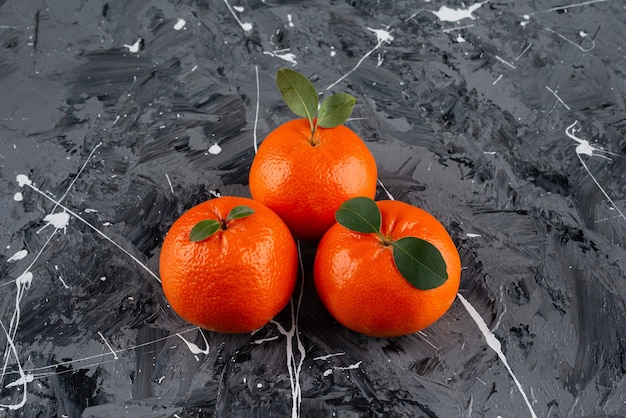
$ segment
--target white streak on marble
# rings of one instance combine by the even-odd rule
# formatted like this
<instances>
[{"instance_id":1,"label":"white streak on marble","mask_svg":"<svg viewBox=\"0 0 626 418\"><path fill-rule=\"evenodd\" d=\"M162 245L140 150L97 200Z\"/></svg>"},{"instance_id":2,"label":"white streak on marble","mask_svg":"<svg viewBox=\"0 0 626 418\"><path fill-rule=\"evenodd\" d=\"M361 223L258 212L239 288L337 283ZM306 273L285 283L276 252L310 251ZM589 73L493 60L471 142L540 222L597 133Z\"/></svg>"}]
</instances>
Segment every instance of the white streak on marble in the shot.
<instances>
[{"instance_id":1,"label":"white streak on marble","mask_svg":"<svg viewBox=\"0 0 626 418\"><path fill-rule=\"evenodd\" d=\"M119 358L117 354L110 344L109 343L104 336L99 330L98 333L98 334L104 342L107 347L113 355L114 359L116 359L117 360Z\"/></svg>"},{"instance_id":2,"label":"white streak on marble","mask_svg":"<svg viewBox=\"0 0 626 418\"><path fill-rule=\"evenodd\" d=\"M537 417L528 398L521 384L513 372L501 348L501 343L490 330L480 315L472 305L459 293L457 296L469 314L476 324L483 335L488 345L498 356L510 375L521 394L533 418Z\"/></svg>"},{"instance_id":3,"label":"white streak on marble","mask_svg":"<svg viewBox=\"0 0 626 418\"><path fill-rule=\"evenodd\" d=\"M358 69L362 62L383 45L383 43L390 43L394 39L391 33L388 29L373 29L368 27L367 29L375 33L377 38L377 43L375 47L367 52L357 63L352 69L342 76L336 81L327 87L327 90L329 90L345 79L345 78Z\"/></svg>"},{"instance_id":4,"label":"white streak on marble","mask_svg":"<svg viewBox=\"0 0 626 418\"><path fill-rule=\"evenodd\" d=\"M204 340L206 348L202 349L197 345L185 339L180 333L176 333L176 334L187 346L193 355L202 354L208 355L209 353L209 348L210 350L209 344L203 332L198 329L202 336Z\"/></svg>"},{"instance_id":5,"label":"white streak on marble","mask_svg":"<svg viewBox=\"0 0 626 418\"><path fill-rule=\"evenodd\" d=\"M612 159L606 155L602 155L602 153L615 156L620 156L620 155L595 147L591 146L589 142L576 136L574 133L574 129L578 121L576 121L568 126L565 131L566 135L578 143L575 150L578 158L584 168L597 186L615 210L619 213L619 217L626 220L626 216L624 214L617 206L613 200L604 189L592 173L585 162L580 155L595 156L610 160Z\"/></svg>"}]
</instances>

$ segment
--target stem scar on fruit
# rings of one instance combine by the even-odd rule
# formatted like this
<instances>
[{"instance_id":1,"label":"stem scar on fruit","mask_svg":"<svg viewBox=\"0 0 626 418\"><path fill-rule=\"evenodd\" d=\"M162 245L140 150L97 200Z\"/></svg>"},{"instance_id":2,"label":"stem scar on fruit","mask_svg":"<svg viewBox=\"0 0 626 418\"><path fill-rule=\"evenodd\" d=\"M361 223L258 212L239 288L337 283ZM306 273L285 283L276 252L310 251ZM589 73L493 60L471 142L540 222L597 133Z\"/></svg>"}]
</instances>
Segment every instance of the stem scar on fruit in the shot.
<instances>
[{"instance_id":1,"label":"stem scar on fruit","mask_svg":"<svg viewBox=\"0 0 626 418\"><path fill-rule=\"evenodd\" d=\"M342 124L350 117L356 101L354 97L346 93L337 93L328 97L319 104L318 94L313 85L306 77L296 71L287 68L283 68L278 70L276 78L277 85L286 104L296 115L308 119L311 131L311 135L309 141L312 146L318 145L314 138L317 127L328 128L332 128Z\"/></svg>"},{"instance_id":2,"label":"stem scar on fruit","mask_svg":"<svg viewBox=\"0 0 626 418\"><path fill-rule=\"evenodd\" d=\"M406 280L417 289L424 290L434 289L442 285L448 278L445 262L440 251L428 241L412 236L405 237L395 240L382 234L381 230L382 220L380 211L374 200L366 197L358 197L348 200L342 204L336 213L336 219L339 224L352 231L365 234L373 233L378 236L382 245L386 247L392 247L394 263L397 269Z\"/></svg>"},{"instance_id":3,"label":"stem scar on fruit","mask_svg":"<svg viewBox=\"0 0 626 418\"><path fill-rule=\"evenodd\" d=\"M234 220L243 218L252 215L254 212L253 208L243 205L232 207L226 218L222 218L218 220L210 219L200 221L190 230L189 238L191 242L200 242L210 237L219 230L226 230L228 226L228 222Z\"/></svg>"}]
</instances>

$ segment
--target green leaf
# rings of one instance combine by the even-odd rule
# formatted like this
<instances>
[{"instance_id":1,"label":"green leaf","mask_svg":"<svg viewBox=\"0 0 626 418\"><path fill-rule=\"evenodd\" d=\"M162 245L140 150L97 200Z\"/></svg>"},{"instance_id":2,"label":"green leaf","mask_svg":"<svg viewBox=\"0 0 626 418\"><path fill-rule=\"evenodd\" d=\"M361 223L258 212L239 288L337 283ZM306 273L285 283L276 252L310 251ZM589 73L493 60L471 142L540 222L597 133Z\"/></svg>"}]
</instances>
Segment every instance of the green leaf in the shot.
<instances>
[{"instance_id":1,"label":"green leaf","mask_svg":"<svg viewBox=\"0 0 626 418\"><path fill-rule=\"evenodd\" d=\"M317 125L324 128L332 128L340 125L346 121L350 116L354 107L356 100L354 97L346 93L337 93L325 99L321 104L317 121Z\"/></svg>"},{"instance_id":2,"label":"green leaf","mask_svg":"<svg viewBox=\"0 0 626 418\"><path fill-rule=\"evenodd\" d=\"M424 240L414 237L404 237L392 243L393 249L393 256L396 267L407 281L408 281L415 287L422 290L428 290L441 286L447 279L446 264L439 250L432 244Z\"/></svg>"},{"instance_id":3,"label":"green leaf","mask_svg":"<svg viewBox=\"0 0 626 418\"><path fill-rule=\"evenodd\" d=\"M276 82L284 100L288 107L297 115L308 119L313 132L313 120L317 114L319 101L318 95L312 83L303 75L291 69L283 68L277 71Z\"/></svg>"},{"instance_id":4,"label":"green leaf","mask_svg":"<svg viewBox=\"0 0 626 418\"><path fill-rule=\"evenodd\" d=\"M204 220L199 222L191 229L189 238L191 242L199 242L204 240L208 238L220 229L221 223L215 220Z\"/></svg>"},{"instance_id":5,"label":"green leaf","mask_svg":"<svg viewBox=\"0 0 626 418\"><path fill-rule=\"evenodd\" d=\"M347 228L356 232L367 233L376 233L380 235L381 217L380 211L374 200L366 197L356 197L344 202L336 212L335 216L338 223Z\"/></svg>"},{"instance_id":6,"label":"green leaf","mask_svg":"<svg viewBox=\"0 0 626 418\"><path fill-rule=\"evenodd\" d=\"M234 220L243 218L251 215L255 212L254 211L253 209L247 206L243 205L239 206L236 206L231 209L226 219L227 220Z\"/></svg>"}]
</instances>

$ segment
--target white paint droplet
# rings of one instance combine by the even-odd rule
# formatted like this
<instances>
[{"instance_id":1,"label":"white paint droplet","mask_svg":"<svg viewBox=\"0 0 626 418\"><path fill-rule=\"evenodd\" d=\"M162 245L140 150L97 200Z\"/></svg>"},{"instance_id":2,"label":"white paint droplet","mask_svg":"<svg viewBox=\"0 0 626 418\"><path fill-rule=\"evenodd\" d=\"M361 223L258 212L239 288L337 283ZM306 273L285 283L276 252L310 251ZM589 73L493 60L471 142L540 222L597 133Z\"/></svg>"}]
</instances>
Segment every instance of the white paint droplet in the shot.
<instances>
[{"instance_id":1,"label":"white paint droplet","mask_svg":"<svg viewBox=\"0 0 626 418\"><path fill-rule=\"evenodd\" d=\"M184 19L180 18L178 18L177 21L173 27L174 30L178 31L184 28L186 24L186 22Z\"/></svg>"},{"instance_id":2,"label":"white paint droplet","mask_svg":"<svg viewBox=\"0 0 626 418\"><path fill-rule=\"evenodd\" d=\"M483 235L472 233L466 233L466 236L470 238L473 238L480 237Z\"/></svg>"},{"instance_id":3,"label":"white paint droplet","mask_svg":"<svg viewBox=\"0 0 626 418\"><path fill-rule=\"evenodd\" d=\"M124 44L123 46L129 49L129 52L134 53L135 53L139 52L140 48L140 45L142 41L142 38L140 38L132 45Z\"/></svg>"},{"instance_id":4,"label":"white paint droplet","mask_svg":"<svg viewBox=\"0 0 626 418\"><path fill-rule=\"evenodd\" d=\"M221 147L219 146L220 145L216 143L212 145L208 150L209 153L215 155L219 154L221 151Z\"/></svg>"},{"instance_id":5,"label":"white paint droplet","mask_svg":"<svg viewBox=\"0 0 626 418\"><path fill-rule=\"evenodd\" d=\"M14 194L14 201L20 202L23 201L23 194L20 192L18 192Z\"/></svg>"},{"instance_id":6,"label":"white paint droplet","mask_svg":"<svg viewBox=\"0 0 626 418\"><path fill-rule=\"evenodd\" d=\"M294 22L293 24L292 16L291 14L287 14L288 24L289 27L294 27Z\"/></svg>"},{"instance_id":7,"label":"white paint droplet","mask_svg":"<svg viewBox=\"0 0 626 418\"><path fill-rule=\"evenodd\" d=\"M247 22L243 22L241 25L242 29L245 31L251 31L253 29L253 25L251 23Z\"/></svg>"},{"instance_id":8,"label":"white paint droplet","mask_svg":"<svg viewBox=\"0 0 626 418\"><path fill-rule=\"evenodd\" d=\"M47 225L51 225L58 229L66 229L68 225L70 217L68 213L64 211L64 212L53 213L49 214L44 217L44 221L47 222Z\"/></svg>"},{"instance_id":9,"label":"white paint droplet","mask_svg":"<svg viewBox=\"0 0 626 418\"><path fill-rule=\"evenodd\" d=\"M465 9L453 9L446 6L441 6L438 11L430 11L434 14L442 21L451 22L457 22L466 18L475 19L472 13L483 5L483 3L476 3Z\"/></svg>"},{"instance_id":10,"label":"white paint droplet","mask_svg":"<svg viewBox=\"0 0 626 418\"><path fill-rule=\"evenodd\" d=\"M29 177L23 174L19 174L18 176L17 174L16 181L17 181L19 186L22 187L23 187L26 185L32 185L32 181L29 178Z\"/></svg>"},{"instance_id":11,"label":"white paint droplet","mask_svg":"<svg viewBox=\"0 0 626 418\"><path fill-rule=\"evenodd\" d=\"M27 256L28 253L29 252L25 249L18 251L6 261L10 262L17 261L21 260Z\"/></svg>"},{"instance_id":12,"label":"white paint droplet","mask_svg":"<svg viewBox=\"0 0 626 418\"><path fill-rule=\"evenodd\" d=\"M377 38L378 43L381 44L384 42L388 43L394 40L394 38L389 31L382 29L376 29L370 28L368 27L367 29L375 33Z\"/></svg>"},{"instance_id":13,"label":"white paint droplet","mask_svg":"<svg viewBox=\"0 0 626 418\"><path fill-rule=\"evenodd\" d=\"M233 9L240 13L244 12L245 8L242 6L233 6Z\"/></svg>"}]
</instances>

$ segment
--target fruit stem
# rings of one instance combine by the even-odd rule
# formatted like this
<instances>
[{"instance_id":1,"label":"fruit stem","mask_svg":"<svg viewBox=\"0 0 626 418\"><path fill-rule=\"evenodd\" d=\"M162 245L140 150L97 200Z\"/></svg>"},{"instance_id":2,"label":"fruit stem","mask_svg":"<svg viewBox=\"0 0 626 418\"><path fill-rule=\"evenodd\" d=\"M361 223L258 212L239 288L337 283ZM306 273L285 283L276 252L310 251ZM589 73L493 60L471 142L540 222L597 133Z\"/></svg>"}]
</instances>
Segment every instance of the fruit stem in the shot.
<instances>
[{"instance_id":1,"label":"fruit stem","mask_svg":"<svg viewBox=\"0 0 626 418\"><path fill-rule=\"evenodd\" d=\"M311 130L311 134L309 139L309 143L313 146L317 146L318 144L315 140L314 136L315 136L316 131L317 127L317 120L314 118L309 118L309 121Z\"/></svg>"},{"instance_id":2,"label":"fruit stem","mask_svg":"<svg viewBox=\"0 0 626 418\"><path fill-rule=\"evenodd\" d=\"M224 230L226 230L228 228L226 219L222 218L220 220L221 225L221 229Z\"/></svg>"},{"instance_id":3,"label":"fruit stem","mask_svg":"<svg viewBox=\"0 0 626 418\"><path fill-rule=\"evenodd\" d=\"M383 246L387 247L393 244L393 240L389 237L384 236L380 231L381 230L377 230L376 233L378 236Z\"/></svg>"}]
</instances>

